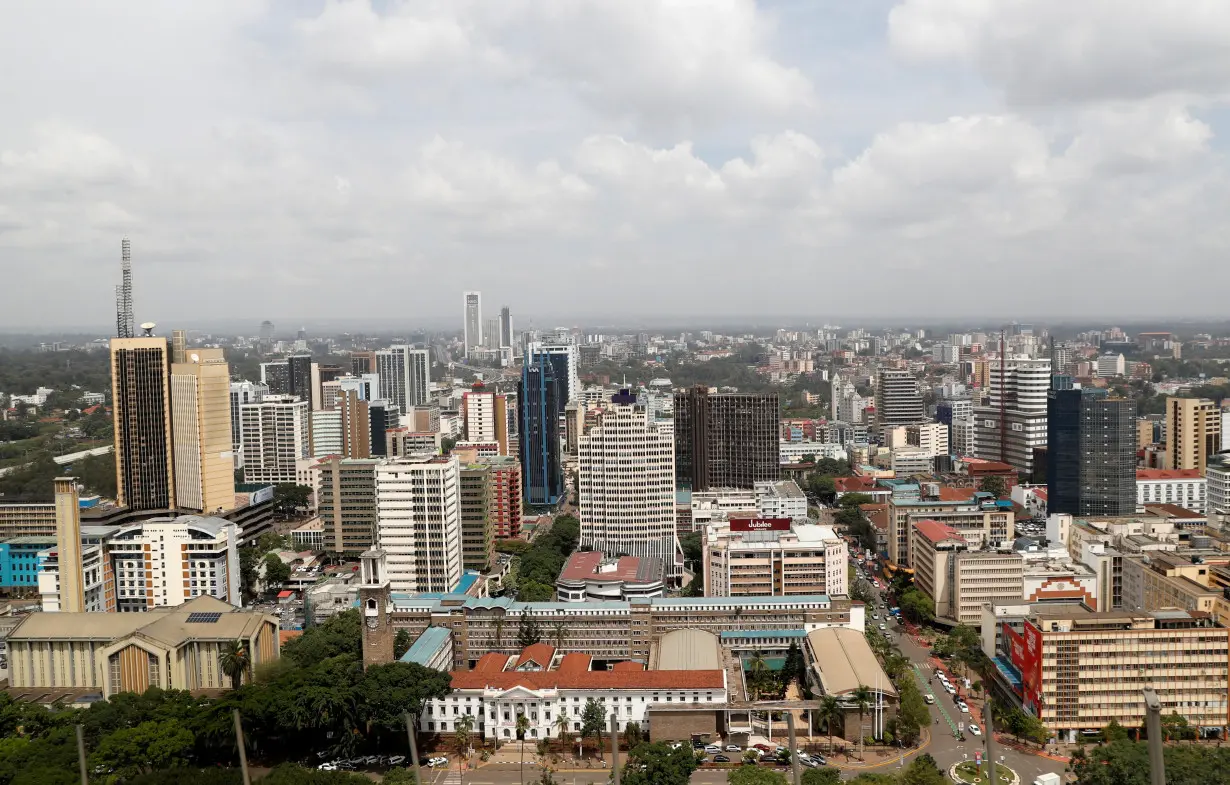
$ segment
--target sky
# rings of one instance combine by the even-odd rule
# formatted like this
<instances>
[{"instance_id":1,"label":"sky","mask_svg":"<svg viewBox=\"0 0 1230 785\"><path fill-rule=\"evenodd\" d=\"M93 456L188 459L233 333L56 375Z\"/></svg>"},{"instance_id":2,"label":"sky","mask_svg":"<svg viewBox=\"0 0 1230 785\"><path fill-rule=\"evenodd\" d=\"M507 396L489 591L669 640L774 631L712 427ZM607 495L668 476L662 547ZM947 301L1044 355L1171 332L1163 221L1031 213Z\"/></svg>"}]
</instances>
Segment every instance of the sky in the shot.
<instances>
[{"instance_id":1,"label":"sky","mask_svg":"<svg viewBox=\"0 0 1230 785\"><path fill-rule=\"evenodd\" d=\"M1230 281L1230 180L1224 136L1230 125L1230 3L1217 0L519 0L315 1L42 0L5 7L0 47L0 328L112 324L122 236L132 241L137 319L189 327L207 321L382 319L410 323L462 318L462 290L481 290L487 315L508 304L520 325L551 320L805 315L816 319L986 316L1074 320L1090 315L1214 316L1223 314Z\"/></svg>"}]
</instances>

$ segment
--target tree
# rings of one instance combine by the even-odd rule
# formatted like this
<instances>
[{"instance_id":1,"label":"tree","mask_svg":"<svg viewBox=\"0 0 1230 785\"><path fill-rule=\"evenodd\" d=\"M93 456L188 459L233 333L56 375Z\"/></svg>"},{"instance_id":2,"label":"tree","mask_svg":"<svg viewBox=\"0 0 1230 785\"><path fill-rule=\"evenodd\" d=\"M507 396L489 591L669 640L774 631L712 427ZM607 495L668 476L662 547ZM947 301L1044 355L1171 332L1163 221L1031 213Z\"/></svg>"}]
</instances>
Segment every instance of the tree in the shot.
<instances>
[{"instance_id":1,"label":"tree","mask_svg":"<svg viewBox=\"0 0 1230 785\"><path fill-rule=\"evenodd\" d=\"M883 665L886 675L895 683L901 676L905 674L910 667L910 661L904 656L897 653L891 653L885 659Z\"/></svg>"},{"instance_id":2,"label":"tree","mask_svg":"<svg viewBox=\"0 0 1230 785\"><path fill-rule=\"evenodd\" d=\"M464 783L464 778L462 765L464 760L468 755L471 737L473 730L474 721L472 715L461 715L455 724L454 742L458 755L458 771L460 781Z\"/></svg>"},{"instance_id":3,"label":"tree","mask_svg":"<svg viewBox=\"0 0 1230 785\"><path fill-rule=\"evenodd\" d=\"M834 476L828 475L822 475L812 474L808 480L808 490L819 499L820 502L827 504L832 504L836 497L836 489Z\"/></svg>"},{"instance_id":4,"label":"tree","mask_svg":"<svg viewBox=\"0 0 1230 785\"><path fill-rule=\"evenodd\" d=\"M927 753L922 753L915 758L901 773L898 778L899 785L944 785L948 782L945 774L941 771L933 757Z\"/></svg>"},{"instance_id":5,"label":"tree","mask_svg":"<svg viewBox=\"0 0 1230 785\"><path fill-rule=\"evenodd\" d=\"M417 771L412 769L397 767L399 768L393 768L386 772L381 781L381 785L420 785Z\"/></svg>"},{"instance_id":6,"label":"tree","mask_svg":"<svg viewBox=\"0 0 1230 785\"><path fill-rule=\"evenodd\" d=\"M731 785L788 785L788 781L784 775L769 769L753 766L746 766L729 770L727 782Z\"/></svg>"},{"instance_id":7,"label":"tree","mask_svg":"<svg viewBox=\"0 0 1230 785\"><path fill-rule=\"evenodd\" d=\"M251 657L247 642L240 639L228 641L221 647L220 656L220 666L224 674L231 679L232 689L239 689L246 675L251 681Z\"/></svg>"},{"instance_id":8,"label":"tree","mask_svg":"<svg viewBox=\"0 0 1230 785\"><path fill-rule=\"evenodd\" d=\"M685 566L694 571L698 569L703 559L701 535L701 532L695 531L680 537L679 541L685 560Z\"/></svg>"},{"instance_id":9,"label":"tree","mask_svg":"<svg viewBox=\"0 0 1230 785\"><path fill-rule=\"evenodd\" d=\"M874 696L871 689L867 685L859 684L852 694L851 698L858 708L860 724L859 728L860 742L864 735L863 732L863 721L865 712L869 710Z\"/></svg>"},{"instance_id":10,"label":"tree","mask_svg":"<svg viewBox=\"0 0 1230 785\"><path fill-rule=\"evenodd\" d=\"M899 699L899 709L897 719L897 732L903 743L912 744L917 740L921 732L921 728L930 722L930 714L917 684L913 678L902 679L898 687Z\"/></svg>"},{"instance_id":11,"label":"tree","mask_svg":"<svg viewBox=\"0 0 1230 785\"><path fill-rule=\"evenodd\" d=\"M562 620L556 622L552 628L552 640L557 651L562 651L566 642L567 630L566 624Z\"/></svg>"},{"instance_id":12,"label":"tree","mask_svg":"<svg viewBox=\"0 0 1230 785\"><path fill-rule=\"evenodd\" d=\"M641 743L630 751L627 763L622 772L622 782L628 785L687 785L691 775L698 766L697 757L688 745L682 745L675 750L663 743Z\"/></svg>"},{"instance_id":13,"label":"tree","mask_svg":"<svg viewBox=\"0 0 1230 785\"><path fill-rule=\"evenodd\" d=\"M752 693L753 700L758 700L761 689L763 685L764 677L768 667L765 658L760 650L755 650L748 664L748 669L750 674L749 681Z\"/></svg>"},{"instance_id":14,"label":"tree","mask_svg":"<svg viewBox=\"0 0 1230 785\"><path fill-rule=\"evenodd\" d=\"M569 719L565 710L561 710L557 716L554 724L557 730L561 745L561 749L566 749L568 746L569 724Z\"/></svg>"},{"instance_id":15,"label":"tree","mask_svg":"<svg viewBox=\"0 0 1230 785\"><path fill-rule=\"evenodd\" d=\"M862 505L874 503L875 499L871 495L859 492L850 492L842 495L838 502L841 508L856 508Z\"/></svg>"},{"instance_id":16,"label":"tree","mask_svg":"<svg viewBox=\"0 0 1230 785\"><path fill-rule=\"evenodd\" d=\"M1120 739L1073 755L1072 770L1077 785L1147 785L1151 781L1147 744ZM1172 785L1199 785L1226 780L1225 772L1230 771L1230 747L1219 748L1196 745L1165 746L1166 781Z\"/></svg>"},{"instance_id":17,"label":"tree","mask_svg":"<svg viewBox=\"0 0 1230 785\"><path fill-rule=\"evenodd\" d=\"M801 689L807 686L807 674L806 659L797 643L792 641L787 651L782 671L783 683L787 685L792 682L797 683Z\"/></svg>"},{"instance_id":18,"label":"tree","mask_svg":"<svg viewBox=\"0 0 1230 785\"><path fill-rule=\"evenodd\" d=\"M516 717L515 724L516 738L522 742L520 746L520 778L523 785L524 785L524 775L525 737L530 725L529 721L525 714L519 712Z\"/></svg>"},{"instance_id":19,"label":"tree","mask_svg":"<svg viewBox=\"0 0 1230 785\"><path fill-rule=\"evenodd\" d=\"M282 561L280 557L273 553L268 553L264 559L265 573L265 585L270 588L284 585L289 579L291 575L291 570L289 566Z\"/></svg>"},{"instance_id":20,"label":"tree","mask_svg":"<svg viewBox=\"0 0 1230 785\"><path fill-rule=\"evenodd\" d=\"M341 655L346 655L356 660L361 660L362 651L361 638L361 619L357 609L350 609L331 617L321 624L305 630L302 635L290 640L282 647L281 654L284 659L288 659L301 667L307 667Z\"/></svg>"},{"instance_id":21,"label":"tree","mask_svg":"<svg viewBox=\"0 0 1230 785\"><path fill-rule=\"evenodd\" d=\"M833 722L842 716L842 711L838 699L832 695L825 695L821 700L817 713L817 717L824 726L826 733L829 737L829 753L831 756L833 750L832 733L832 728Z\"/></svg>"},{"instance_id":22,"label":"tree","mask_svg":"<svg viewBox=\"0 0 1230 785\"><path fill-rule=\"evenodd\" d=\"M841 774L839 769L825 767L823 768L809 769L803 772L801 780L802 785L840 785L841 781Z\"/></svg>"},{"instance_id":23,"label":"tree","mask_svg":"<svg viewBox=\"0 0 1230 785\"><path fill-rule=\"evenodd\" d=\"M1125 741L1128 739L1128 731L1114 718L1104 728L1102 732L1104 742Z\"/></svg>"},{"instance_id":24,"label":"tree","mask_svg":"<svg viewBox=\"0 0 1230 785\"><path fill-rule=\"evenodd\" d=\"M911 587L898 595L898 602L902 615L912 622L919 624L924 624L934 619L934 604L932 600L920 591Z\"/></svg>"},{"instance_id":25,"label":"tree","mask_svg":"<svg viewBox=\"0 0 1230 785\"><path fill-rule=\"evenodd\" d=\"M599 755L602 756L602 737L606 724L606 718L602 705L591 697L586 703L581 714L582 725L581 732L583 738L591 736L595 736L598 746Z\"/></svg>"},{"instance_id":26,"label":"tree","mask_svg":"<svg viewBox=\"0 0 1230 785\"><path fill-rule=\"evenodd\" d=\"M624 732L624 738L627 745L630 750L638 746L641 742L645 740L640 724L634 721L631 721L626 724Z\"/></svg>"},{"instance_id":27,"label":"tree","mask_svg":"<svg viewBox=\"0 0 1230 785\"><path fill-rule=\"evenodd\" d=\"M1195 736L1195 731L1191 727L1186 717L1178 714L1177 711L1172 710L1170 714L1161 716L1161 727L1165 741L1169 741L1173 739L1184 739Z\"/></svg>"},{"instance_id":28,"label":"tree","mask_svg":"<svg viewBox=\"0 0 1230 785\"><path fill-rule=\"evenodd\" d=\"M518 588L517 595L518 600L524 602L549 602L555 600L555 591L553 586L532 580L528 580L521 583Z\"/></svg>"},{"instance_id":29,"label":"tree","mask_svg":"<svg viewBox=\"0 0 1230 785\"><path fill-rule=\"evenodd\" d=\"M280 483L274 486L274 507L276 512L283 517L292 517L301 508L308 508L313 490L309 487L292 483Z\"/></svg>"},{"instance_id":30,"label":"tree","mask_svg":"<svg viewBox=\"0 0 1230 785\"><path fill-rule=\"evenodd\" d=\"M404 734L404 715L407 711L413 716L420 715L429 700L443 697L451 693L451 677L446 673L414 663L395 662L369 666L360 672L353 695L359 706L359 718L364 724L383 731L391 738Z\"/></svg>"},{"instance_id":31,"label":"tree","mask_svg":"<svg viewBox=\"0 0 1230 785\"><path fill-rule=\"evenodd\" d=\"M408 630L403 628L398 629L394 637L394 643L393 654L394 658L398 660L408 651L412 644L412 639Z\"/></svg>"},{"instance_id":32,"label":"tree","mask_svg":"<svg viewBox=\"0 0 1230 785\"><path fill-rule=\"evenodd\" d=\"M91 757L91 767L109 772L107 782L121 782L141 774L163 769L184 767L188 765L189 759L195 740L192 732L175 720L165 720L160 722L148 721L131 728L121 728L103 738Z\"/></svg>"},{"instance_id":33,"label":"tree","mask_svg":"<svg viewBox=\"0 0 1230 785\"><path fill-rule=\"evenodd\" d=\"M541 641L542 637L541 631L536 621L527 613L522 613L519 622L517 643L523 649Z\"/></svg>"},{"instance_id":34,"label":"tree","mask_svg":"<svg viewBox=\"0 0 1230 785\"><path fill-rule=\"evenodd\" d=\"M995 475L989 475L982 478L979 485L980 490L991 494L997 499L1003 498L1008 494L1007 483L1003 477Z\"/></svg>"}]
</instances>

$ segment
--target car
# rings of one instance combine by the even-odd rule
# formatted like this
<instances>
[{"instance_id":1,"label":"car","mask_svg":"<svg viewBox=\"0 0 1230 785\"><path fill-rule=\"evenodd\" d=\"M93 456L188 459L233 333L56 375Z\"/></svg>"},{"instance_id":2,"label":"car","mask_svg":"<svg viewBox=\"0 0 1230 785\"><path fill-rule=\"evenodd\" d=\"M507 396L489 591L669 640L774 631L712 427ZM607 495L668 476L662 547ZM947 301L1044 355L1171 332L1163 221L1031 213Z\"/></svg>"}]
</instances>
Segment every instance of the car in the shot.
<instances>
[{"instance_id":1,"label":"car","mask_svg":"<svg viewBox=\"0 0 1230 785\"><path fill-rule=\"evenodd\" d=\"M714 744L707 744L703 749L705 753L710 754L716 754L722 752L722 748L718 745Z\"/></svg>"},{"instance_id":2,"label":"car","mask_svg":"<svg viewBox=\"0 0 1230 785\"><path fill-rule=\"evenodd\" d=\"M878 620L880 617L878 613L872 615L873 620Z\"/></svg>"},{"instance_id":3,"label":"car","mask_svg":"<svg viewBox=\"0 0 1230 785\"><path fill-rule=\"evenodd\" d=\"M962 702L958 704L957 703L957 707L961 713L969 713L970 711L969 707L966 703Z\"/></svg>"},{"instance_id":4,"label":"car","mask_svg":"<svg viewBox=\"0 0 1230 785\"><path fill-rule=\"evenodd\" d=\"M337 762L326 762L318 765L316 769L323 771L338 771L338 766Z\"/></svg>"},{"instance_id":5,"label":"car","mask_svg":"<svg viewBox=\"0 0 1230 785\"><path fill-rule=\"evenodd\" d=\"M930 694L924 695L924 701L929 705L935 704L936 700L934 696Z\"/></svg>"},{"instance_id":6,"label":"car","mask_svg":"<svg viewBox=\"0 0 1230 785\"><path fill-rule=\"evenodd\" d=\"M725 747L725 751L730 752L741 752L742 750L738 745L730 744Z\"/></svg>"},{"instance_id":7,"label":"car","mask_svg":"<svg viewBox=\"0 0 1230 785\"><path fill-rule=\"evenodd\" d=\"M692 739L691 744L692 748L698 750L704 749L707 743L697 739Z\"/></svg>"},{"instance_id":8,"label":"car","mask_svg":"<svg viewBox=\"0 0 1230 785\"><path fill-rule=\"evenodd\" d=\"M444 757L433 757L428 759L426 765L431 768L435 768L448 765L448 759Z\"/></svg>"},{"instance_id":9,"label":"car","mask_svg":"<svg viewBox=\"0 0 1230 785\"><path fill-rule=\"evenodd\" d=\"M721 754L717 754L712 759L714 763L728 763L732 761L727 755Z\"/></svg>"},{"instance_id":10,"label":"car","mask_svg":"<svg viewBox=\"0 0 1230 785\"><path fill-rule=\"evenodd\" d=\"M955 695L955 687L949 683L944 683L944 689L951 695Z\"/></svg>"},{"instance_id":11,"label":"car","mask_svg":"<svg viewBox=\"0 0 1230 785\"><path fill-rule=\"evenodd\" d=\"M758 743L754 745L753 744L753 748L763 753L770 753L774 751L774 748L766 744Z\"/></svg>"},{"instance_id":12,"label":"car","mask_svg":"<svg viewBox=\"0 0 1230 785\"><path fill-rule=\"evenodd\" d=\"M710 762L710 760L707 756L702 754L696 759L698 764L702 764Z\"/></svg>"},{"instance_id":13,"label":"car","mask_svg":"<svg viewBox=\"0 0 1230 785\"><path fill-rule=\"evenodd\" d=\"M971 723L968 727L969 732L974 736L981 736L981 729L977 724Z\"/></svg>"},{"instance_id":14,"label":"car","mask_svg":"<svg viewBox=\"0 0 1230 785\"><path fill-rule=\"evenodd\" d=\"M400 766L404 764L406 759L404 755L395 755L389 757L387 761L388 765L393 766Z\"/></svg>"},{"instance_id":15,"label":"car","mask_svg":"<svg viewBox=\"0 0 1230 785\"><path fill-rule=\"evenodd\" d=\"M811 759L820 765L827 765L827 762L823 755L819 753L814 753L810 755Z\"/></svg>"},{"instance_id":16,"label":"car","mask_svg":"<svg viewBox=\"0 0 1230 785\"><path fill-rule=\"evenodd\" d=\"M884 631L887 629L886 624L882 623L881 622L878 626L879 630Z\"/></svg>"}]
</instances>

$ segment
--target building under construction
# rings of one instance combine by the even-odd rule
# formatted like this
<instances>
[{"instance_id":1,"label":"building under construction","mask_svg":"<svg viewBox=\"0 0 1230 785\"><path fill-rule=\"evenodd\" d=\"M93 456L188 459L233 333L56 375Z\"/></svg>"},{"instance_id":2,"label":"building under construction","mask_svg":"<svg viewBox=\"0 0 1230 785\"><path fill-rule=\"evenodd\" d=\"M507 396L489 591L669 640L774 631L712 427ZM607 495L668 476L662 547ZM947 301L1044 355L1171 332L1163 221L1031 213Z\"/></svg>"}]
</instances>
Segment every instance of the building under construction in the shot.
<instances>
[{"instance_id":1,"label":"building under construction","mask_svg":"<svg viewBox=\"0 0 1230 785\"><path fill-rule=\"evenodd\" d=\"M676 393L674 399L676 485L698 491L721 487L752 488L758 481L777 481L779 474L779 399L777 393L710 393L707 387L698 386Z\"/></svg>"}]
</instances>

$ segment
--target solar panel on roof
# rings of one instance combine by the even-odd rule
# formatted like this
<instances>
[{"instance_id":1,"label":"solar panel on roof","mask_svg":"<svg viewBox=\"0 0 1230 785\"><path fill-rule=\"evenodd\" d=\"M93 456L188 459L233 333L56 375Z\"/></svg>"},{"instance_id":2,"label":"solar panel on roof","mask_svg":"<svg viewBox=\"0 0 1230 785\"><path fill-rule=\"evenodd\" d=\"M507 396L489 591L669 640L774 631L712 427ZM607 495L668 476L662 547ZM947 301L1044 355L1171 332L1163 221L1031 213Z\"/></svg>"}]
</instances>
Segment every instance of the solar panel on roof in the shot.
<instances>
[{"instance_id":1,"label":"solar panel on roof","mask_svg":"<svg viewBox=\"0 0 1230 785\"><path fill-rule=\"evenodd\" d=\"M222 612L192 612L187 618L187 623L216 623L221 618Z\"/></svg>"}]
</instances>

